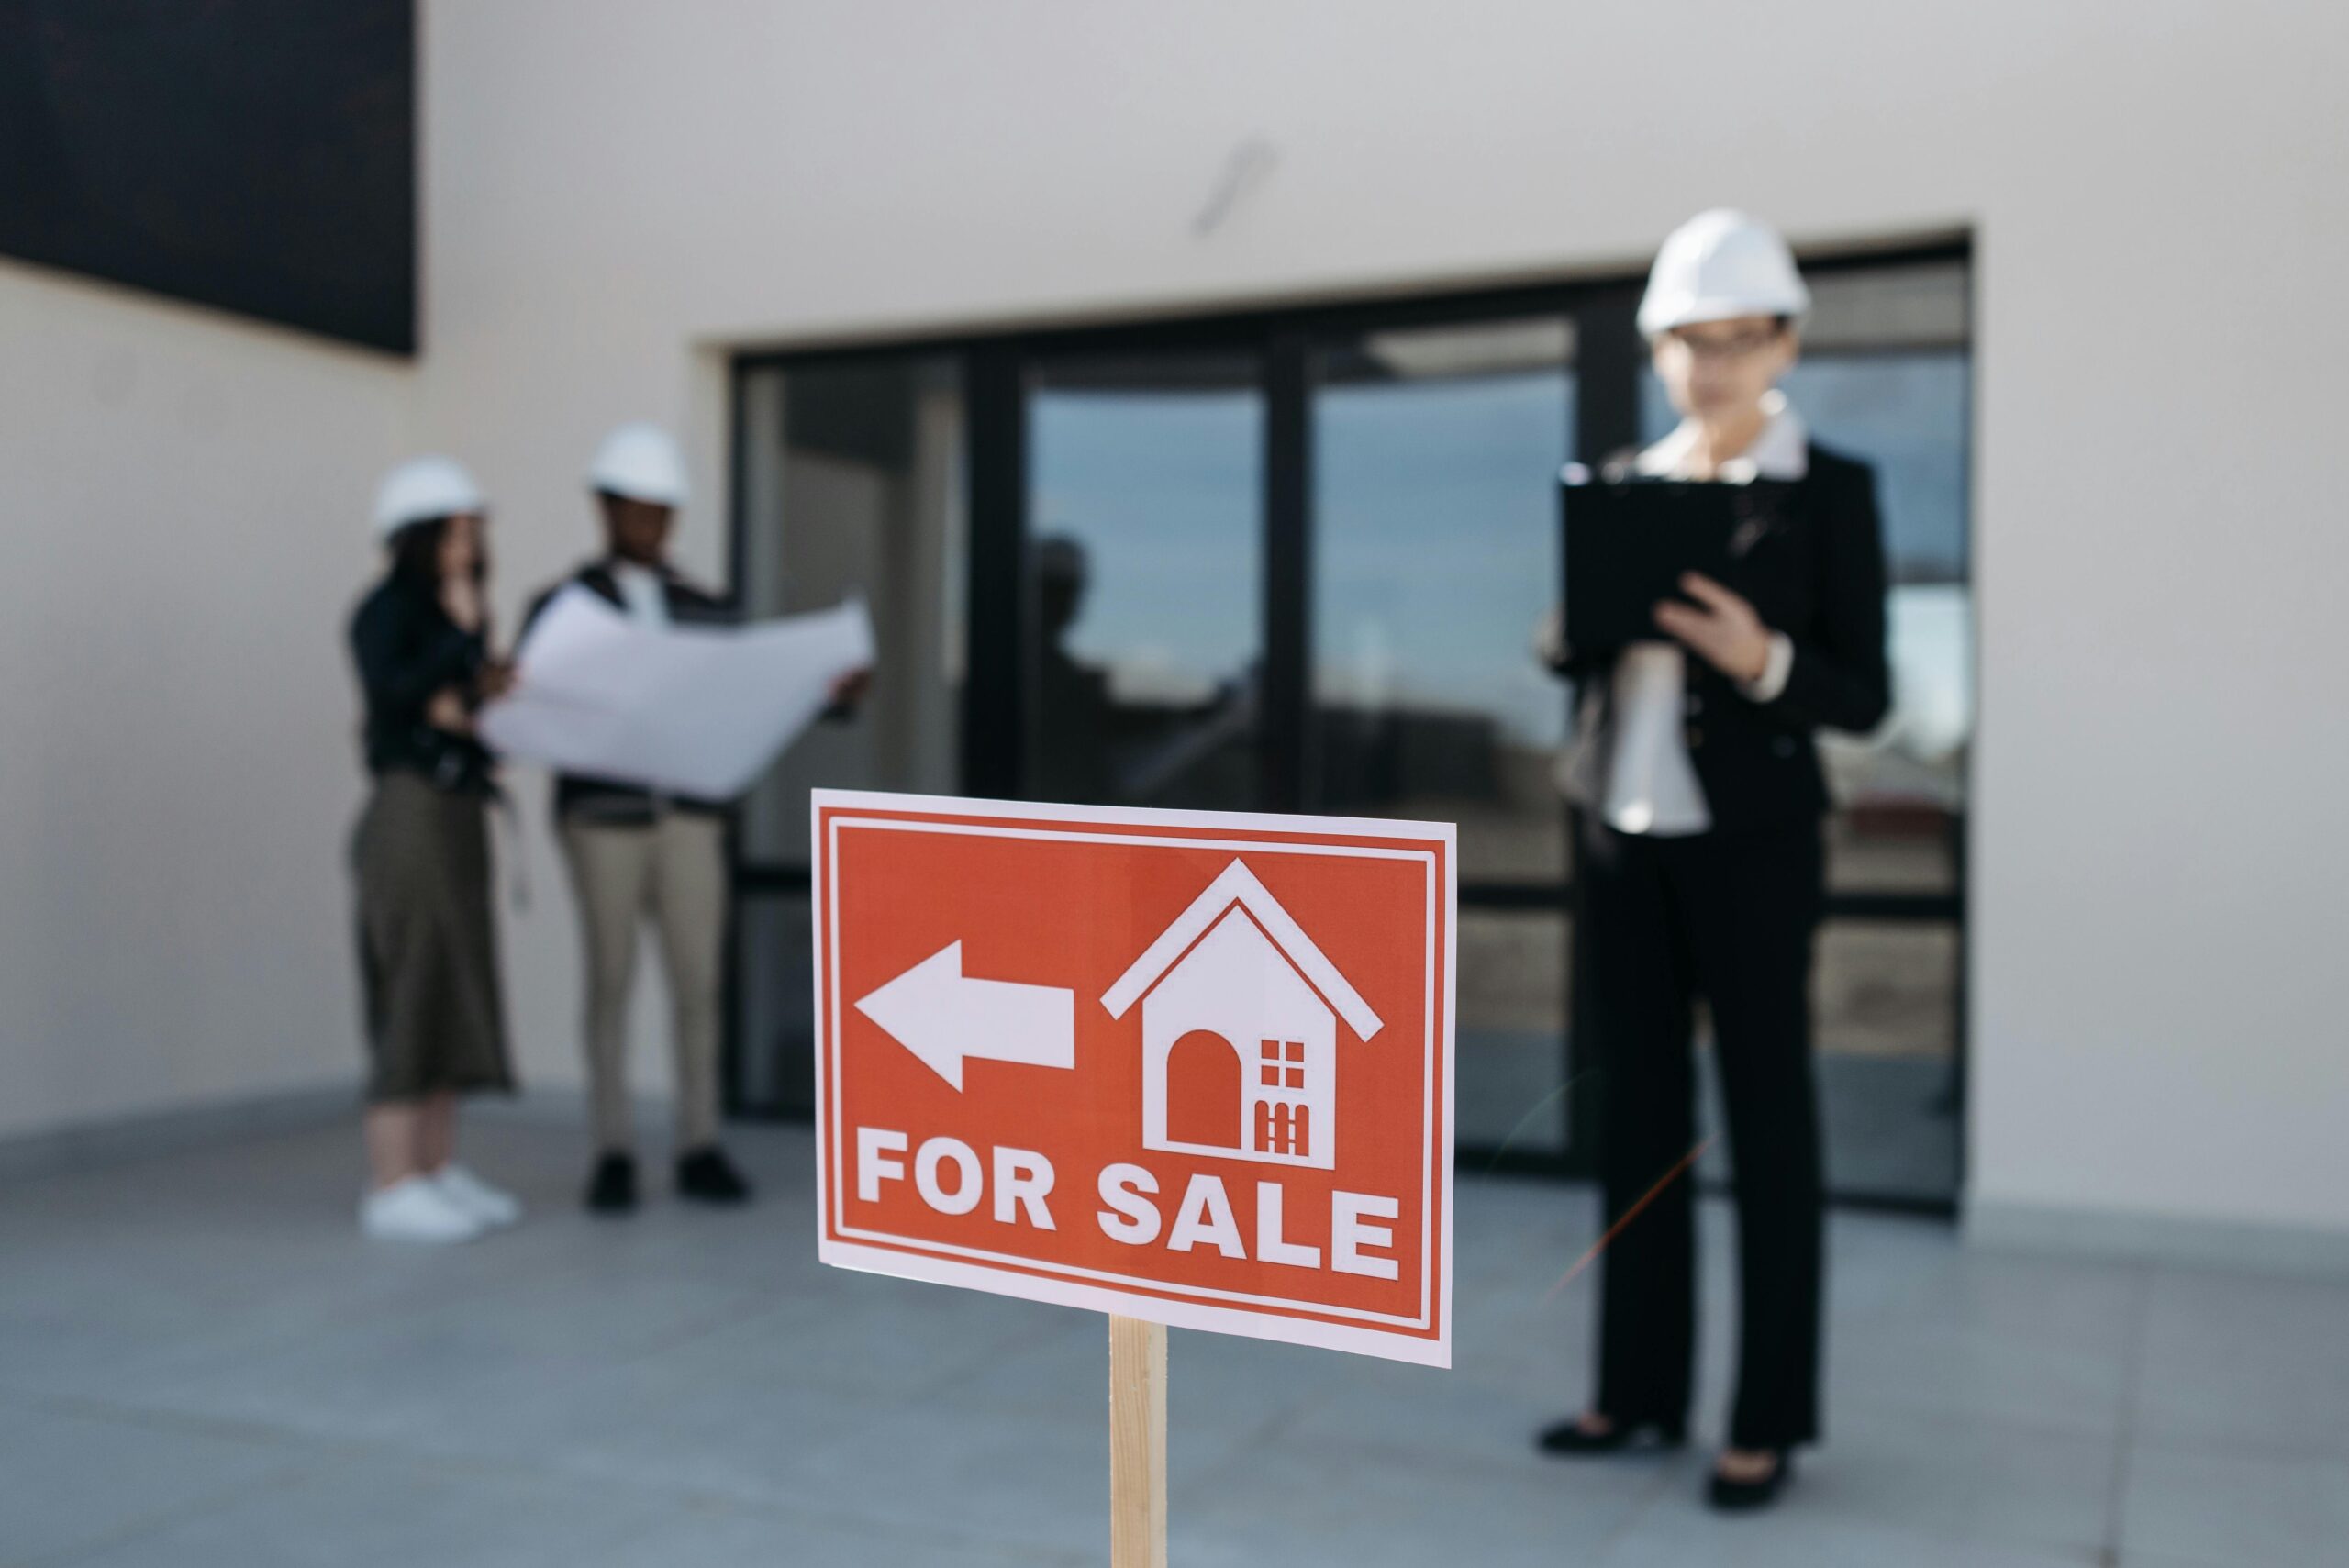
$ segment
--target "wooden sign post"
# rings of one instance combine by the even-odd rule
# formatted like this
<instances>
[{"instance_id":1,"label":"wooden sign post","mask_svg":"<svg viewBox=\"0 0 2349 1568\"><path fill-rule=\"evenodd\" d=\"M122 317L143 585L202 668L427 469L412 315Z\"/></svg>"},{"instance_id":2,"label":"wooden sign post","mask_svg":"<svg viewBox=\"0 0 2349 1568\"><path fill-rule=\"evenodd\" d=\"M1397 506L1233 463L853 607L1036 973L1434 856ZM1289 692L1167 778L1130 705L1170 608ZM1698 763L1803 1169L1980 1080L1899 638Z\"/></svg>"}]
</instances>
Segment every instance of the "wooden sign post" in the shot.
<instances>
[{"instance_id":1,"label":"wooden sign post","mask_svg":"<svg viewBox=\"0 0 2349 1568\"><path fill-rule=\"evenodd\" d=\"M1113 1314L1109 1318L1110 1370L1111 1568L1167 1568L1166 1438L1167 1333L1164 1325Z\"/></svg>"},{"instance_id":2,"label":"wooden sign post","mask_svg":"<svg viewBox=\"0 0 2349 1568\"><path fill-rule=\"evenodd\" d=\"M1102 1311L1109 1315L1112 1537L1116 1568L1162 1568L1165 1561L1166 1326L1227 1332L1448 1367L1451 1356L1454 830L1444 823L1060 806L817 790L812 813L819 1257L828 1263Z\"/></svg>"}]
</instances>

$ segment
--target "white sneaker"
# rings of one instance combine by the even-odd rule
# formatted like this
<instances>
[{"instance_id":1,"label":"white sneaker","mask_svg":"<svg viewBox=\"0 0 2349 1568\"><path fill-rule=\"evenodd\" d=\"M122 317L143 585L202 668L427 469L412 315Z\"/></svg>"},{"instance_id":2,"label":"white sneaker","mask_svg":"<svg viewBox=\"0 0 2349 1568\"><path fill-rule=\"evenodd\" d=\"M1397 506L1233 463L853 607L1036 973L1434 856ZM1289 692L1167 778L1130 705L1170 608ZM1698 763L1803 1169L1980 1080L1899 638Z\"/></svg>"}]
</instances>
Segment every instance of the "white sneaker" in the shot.
<instances>
[{"instance_id":1,"label":"white sneaker","mask_svg":"<svg viewBox=\"0 0 2349 1568\"><path fill-rule=\"evenodd\" d=\"M476 1238L486 1227L473 1214L455 1206L431 1179L417 1174L366 1195L359 1207L362 1231L372 1239L431 1243L462 1242Z\"/></svg>"},{"instance_id":2,"label":"white sneaker","mask_svg":"<svg viewBox=\"0 0 2349 1568\"><path fill-rule=\"evenodd\" d=\"M451 1205L491 1229L510 1226L519 1221L523 1211L520 1202L510 1194L487 1184L465 1167L452 1161L430 1178Z\"/></svg>"}]
</instances>

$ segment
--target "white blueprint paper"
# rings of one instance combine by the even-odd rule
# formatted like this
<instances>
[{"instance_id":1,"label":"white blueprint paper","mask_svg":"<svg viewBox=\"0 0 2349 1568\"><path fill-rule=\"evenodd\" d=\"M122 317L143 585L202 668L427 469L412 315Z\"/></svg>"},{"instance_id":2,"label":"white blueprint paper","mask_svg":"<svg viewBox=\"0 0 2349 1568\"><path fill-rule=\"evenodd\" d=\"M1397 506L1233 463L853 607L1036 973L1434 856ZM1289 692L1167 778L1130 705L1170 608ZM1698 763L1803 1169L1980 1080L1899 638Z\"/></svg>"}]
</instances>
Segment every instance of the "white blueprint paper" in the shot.
<instances>
[{"instance_id":1,"label":"white blueprint paper","mask_svg":"<svg viewBox=\"0 0 2349 1568\"><path fill-rule=\"evenodd\" d=\"M831 687L841 677L873 662L872 629L863 605L853 599L831 610L739 627L648 627L633 621L596 595L575 584L563 589L540 615L517 652L517 689L479 712L476 729L485 745L502 756L702 799L725 799L740 793L829 705Z\"/></svg>"}]
</instances>

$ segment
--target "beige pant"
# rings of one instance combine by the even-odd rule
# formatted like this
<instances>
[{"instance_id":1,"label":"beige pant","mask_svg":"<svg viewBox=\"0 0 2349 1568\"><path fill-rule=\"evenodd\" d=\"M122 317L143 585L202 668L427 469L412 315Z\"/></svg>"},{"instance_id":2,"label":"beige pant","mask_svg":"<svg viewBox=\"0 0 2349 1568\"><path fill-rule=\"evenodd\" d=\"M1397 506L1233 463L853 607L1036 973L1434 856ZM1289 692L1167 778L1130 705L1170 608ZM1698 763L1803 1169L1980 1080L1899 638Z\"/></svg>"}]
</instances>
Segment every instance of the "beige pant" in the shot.
<instances>
[{"instance_id":1,"label":"beige pant","mask_svg":"<svg viewBox=\"0 0 2349 1568\"><path fill-rule=\"evenodd\" d=\"M718 1129L718 1050L720 966L726 896L721 822L713 817L665 811L652 826L618 826L566 821L560 829L582 917L586 968L584 1038L596 1137L601 1151L623 1151L633 1142L626 1057L628 1018L640 922L649 915L659 939L673 1006L673 1029L679 1148L686 1151L715 1143Z\"/></svg>"}]
</instances>

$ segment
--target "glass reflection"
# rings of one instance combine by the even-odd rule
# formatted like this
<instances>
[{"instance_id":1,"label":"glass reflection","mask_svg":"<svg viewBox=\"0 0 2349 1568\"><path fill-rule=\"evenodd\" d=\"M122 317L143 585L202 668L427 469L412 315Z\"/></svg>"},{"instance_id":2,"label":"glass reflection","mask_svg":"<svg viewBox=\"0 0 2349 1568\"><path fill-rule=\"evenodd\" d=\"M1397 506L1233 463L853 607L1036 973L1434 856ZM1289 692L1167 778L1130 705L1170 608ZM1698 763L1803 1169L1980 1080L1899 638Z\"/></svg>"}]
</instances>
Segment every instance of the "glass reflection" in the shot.
<instances>
[{"instance_id":1,"label":"glass reflection","mask_svg":"<svg viewBox=\"0 0 2349 1568\"><path fill-rule=\"evenodd\" d=\"M1312 417L1314 497L1313 699L1316 805L1327 809L1457 821L1463 880L1557 881L1566 872L1563 814L1550 772L1564 740L1568 707L1558 683L1528 654L1528 631L1554 599L1558 573L1556 474L1569 455L1575 395L1568 322L1544 318L1379 334L1329 346L1318 356Z\"/></svg>"},{"instance_id":2,"label":"glass reflection","mask_svg":"<svg viewBox=\"0 0 2349 1568\"><path fill-rule=\"evenodd\" d=\"M1091 803L1233 808L1253 805L1258 790L1256 725L1262 608L1263 400L1253 360L1161 356L1144 363L1097 361L1054 364L1031 385L1030 403L1030 595L1029 792L1034 798Z\"/></svg>"}]
</instances>

